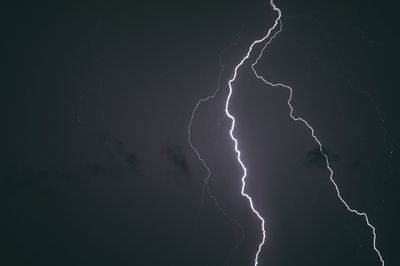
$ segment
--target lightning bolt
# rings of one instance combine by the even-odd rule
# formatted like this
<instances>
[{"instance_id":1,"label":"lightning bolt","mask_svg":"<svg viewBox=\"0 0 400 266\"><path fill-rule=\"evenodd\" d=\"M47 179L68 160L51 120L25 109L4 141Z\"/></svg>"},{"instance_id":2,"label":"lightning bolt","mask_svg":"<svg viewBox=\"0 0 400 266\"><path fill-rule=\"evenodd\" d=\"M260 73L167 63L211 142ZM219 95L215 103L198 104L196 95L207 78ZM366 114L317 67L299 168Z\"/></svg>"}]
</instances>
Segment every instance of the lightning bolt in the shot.
<instances>
[{"instance_id":1,"label":"lightning bolt","mask_svg":"<svg viewBox=\"0 0 400 266\"><path fill-rule=\"evenodd\" d=\"M349 204L344 200L334 179L334 172L331 167L329 157L324 151L322 144L316 135L313 127L302 117L297 117L293 115L294 109L291 103L293 96L293 88L282 83L274 83L266 80L260 75L256 71L255 67L262 56L266 48L277 35L282 31L281 10L275 5L274 0L270 0L269 4L278 15L274 22L273 26L269 29L266 35L260 39L254 41L250 46L246 54L234 69L232 78L228 81L229 92L225 104L225 114L231 121L231 126L229 132L230 137L233 142L237 160L241 167L243 173L241 177L242 186L241 187L241 195L247 200L252 211L261 223L262 239L258 246L254 261L255 266L259 264L259 256L266 239L265 221L258 210L254 206L252 198L245 190L246 186L247 169L241 158L241 153L238 141L234 134L236 123L236 119L229 111L229 105L233 92L233 84L235 81L239 70L249 58L255 46L266 41L258 56L251 66L256 77L261 80L267 85L274 87L282 87L288 89L290 93L287 103L290 110L289 114L292 120L296 122L300 122L309 129L312 137L318 145L319 150L324 157L326 166L330 173L329 178L335 189L338 198L349 212L364 218L365 222L371 230L373 235L373 247L380 260L382 266L385 264L382 256L376 245L376 228L370 223L368 215L364 212L357 211L356 209L351 208ZM188 142L207 171L207 175L204 181L202 189L204 194L206 188L209 195L215 202L225 216L227 216L226 212L223 210L216 200L215 196L211 194L208 183L211 173L209 168L191 141L190 130L195 113L201 104L214 98L219 90L219 85L215 92L211 95L205 98L200 99L193 110L188 128Z\"/></svg>"},{"instance_id":2,"label":"lightning bolt","mask_svg":"<svg viewBox=\"0 0 400 266\"><path fill-rule=\"evenodd\" d=\"M231 138L234 143L234 148L237 155L237 159L243 171L243 174L241 178L242 185L241 188L241 195L247 199L249 203L250 207L252 211L257 217L261 221L262 239L258 246L254 261L254 265L257 266L258 264L258 258L262 248L265 242L266 236L265 225L265 221L259 212L255 209L252 198L250 195L245 192L247 172L247 169L244 164L241 158L241 153L238 147L238 141L235 137L233 133L235 128L236 121L234 116L229 112L229 104L233 91L233 87L232 85L236 78L239 69L245 62L249 58L254 47L256 45L263 42L269 38L274 29L279 25L280 25L281 11L280 9L276 7L273 0L271 0L270 4L274 11L278 12L278 17L276 18L273 26L269 29L267 34L262 38L255 41L251 44L248 51L246 55L234 69L234 73L232 78L228 81L229 88L229 92L226 100L225 107L225 112L231 121L231 126L229 132Z\"/></svg>"},{"instance_id":3,"label":"lightning bolt","mask_svg":"<svg viewBox=\"0 0 400 266\"><path fill-rule=\"evenodd\" d=\"M289 114L293 121L299 121L305 125L310 131L312 137L318 145L319 149L325 160L326 166L330 173L329 178L335 189L338 198L348 211L357 215L363 217L366 223L371 230L373 235L373 246L374 250L378 256L382 266L385 264L384 260L379 250L376 245L376 229L370 222L367 213L359 211L353 208L344 200L336 183L333 177L335 173L331 167L329 158L324 151L322 144L316 135L313 127L303 118L299 116L297 117L293 115L294 109L291 103L293 94L293 90L290 86L280 83L273 83L264 79L262 76L257 73L255 67L259 60L262 56L268 44L274 39L277 34L281 32L282 28L281 17L281 11L273 4L273 0L271 0L271 4L274 8L278 10L279 29L272 37L264 46L256 60L251 66L252 69L256 77L261 80L266 84L273 87L282 87L288 89L290 93L287 103L291 112ZM241 155L239 151L238 156ZM231 137L232 135L232 129L231 131ZM237 147L237 141L235 141ZM276 22L274 27L276 26ZM257 266L257 259L256 264Z\"/></svg>"},{"instance_id":4,"label":"lightning bolt","mask_svg":"<svg viewBox=\"0 0 400 266\"><path fill-rule=\"evenodd\" d=\"M369 221L368 215L364 212L360 212L355 209L351 208L348 203L344 200L336 183L333 178L334 172L331 168L329 158L324 151L323 146L316 135L314 129L306 120L301 117L297 117L293 116L294 109L291 103L293 93L293 89L289 86L281 83L274 83L267 81L255 71L254 67L256 63L252 64L252 68L256 76L260 79L265 83L271 86L276 87L283 87L289 89L290 93L289 99L288 99L287 103L290 109L290 117L295 121L301 121L310 131L312 137L318 145L321 153L325 157L326 168L329 170L330 174L329 178L331 182L334 186L339 199L345 206L348 211L364 218L367 225L371 228L373 235L373 246L375 251L379 257L382 266L384 266L384 261L382 256L380 252L376 246L376 229Z\"/></svg>"},{"instance_id":5,"label":"lightning bolt","mask_svg":"<svg viewBox=\"0 0 400 266\"><path fill-rule=\"evenodd\" d=\"M225 109L225 113L232 121L229 133L234 145L235 151L237 155L237 159L243 171L243 174L241 180L242 182L241 195L247 199L254 214L257 216L261 223L262 235L262 240L259 245L254 260L254 265L258 266L258 258L265 241L266 236L265 225L265 220L255 208L251 196L245 192L247 172L247 169L241 159L241 153L238 147L238 141L233 134L235 127L235 123L236 121L234 117L229 111L229 104L233 91L232 83L235 81L239 69L250 56L255 45L261 43L270 38L265 44L256 60L251 66L252 69L256 77L261 80L267 85L275 87L283 87L289 90L290 94L287 103L290 110L290 116L295 122L299 121L305 125L310 131L312 137L318 145L321 153L325 159L326 167L330 173L329 178L332 184L334 185L338 198L348 211L364 218L366 223L372 231L373 237L373 247L381 262L381 265L384 266L384 261L382 256L376 245L376 229L370 222L368 216L365 212L360 212L350 207L348 203L344 200L336 183L333 178L334 172L331 167L329 159L323 148L323 145L315 134L315 130L306 120L301 117L296 117L293 115L294 109L291 103L293 94L293 90L290 86L280 83L273 83L266 80L260 75L256 71L255 67L268 45L282 29L281 14L282 16L281 10L275 5L273 0L270 0L270 4L274 11L278 12L278 15L273 26L269 30L267 34L262 38L253 42L250 47L246 55L235 68L233 76L229 81L229 93L226 102ZM271 34L278 26L279 28L271 38Z\"/></svg>"}]
</instances>

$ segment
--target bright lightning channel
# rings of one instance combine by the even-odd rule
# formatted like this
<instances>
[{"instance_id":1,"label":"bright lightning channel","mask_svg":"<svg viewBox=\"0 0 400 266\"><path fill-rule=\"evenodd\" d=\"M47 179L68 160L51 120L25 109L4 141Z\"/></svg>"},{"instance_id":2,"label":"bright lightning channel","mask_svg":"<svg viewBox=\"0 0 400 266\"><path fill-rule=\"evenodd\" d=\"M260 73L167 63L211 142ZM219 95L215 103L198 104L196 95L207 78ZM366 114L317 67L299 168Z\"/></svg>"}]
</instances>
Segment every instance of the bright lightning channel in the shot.
<instances>
[{"instance_id":1,"label":"bright lightning channel","mask_svg":"<svg viewBox=\"0 0 400 266\"><path fill-rule=\"evenodd\" d=\"M256 77L261 80L266 84L273 87L283 87L289 90L290 94L287 103L290 109L290 117L295 121L299 121L303 123L310 131L312 137L318 145L321 153L325 159L326 167L330 173L329 179L334 186L339 199L344 205L348 211L364 218L366 223L372 231L373 237L373 247L380 260L382 266L385 264L384 260L381 254L376 245L376 230L374 226L370 223L368 216L365 212L360 212L355 209L351 208L348 203L344 200L336 183L333 178L334 172L330 165L329 156L324 152L323 145L315 134L315 130L306 120L301 117L296 117L293 115L294 109L291 103L293 94L293 90L290 86L280 83L273 83L266 80L260 75L256 71L255 67L259 60L262 56L264 51L270 42L275 38L277 34L281 32L282 28L281 17L281 13L280 9L273 4L273 0L271 0L271 4L274 8L274 10L278 10L279 15L277 20L279 20L279 29L264 46L256 60L251 66L252 69ZM232 135L232 131L234 126L234 122L231 131L231 135L235 142L235 148L238 154L238 158L244 170L244 175L242 180L245 178L246 170L243 164L240 160L240 153L237 149L237 140L234 139ZM276 28L277 23L276 21L273 28ZM265 236L265 232L263 240L260 246L263 244ZM255 213L259 216L261 220L262 219L257 212ZM229 98L228 96L227 105L228 105ZM257 256L256 261L255 265L257 265ZM243 186L242 188L242 195L243 193ZM249 198L249 199L251 203L251 198ZM230 118L231 116L227 113ZM243 59L241 63L242 65ZM233 79L234 81L235 75ZM247 195L244 196L248 197Z\"/></svg>"},{"instance_id":2,"label":"bright lightning channel","mask_svg":"<svg viewBox=\"0 0 400 266\"><path fill-rule=\"evenodd\" d=\"M257 216L261 223L262 235L262 240L259 244L258 249L256 253L254 261L254 265L257 266L258 264L258 258L262 248L265 242L266 235L265 226L265 220L255 208L251 196L245 192L246 183L247 169L241 159L241 153L238 147L238 141L235 137L233 133L235 128L236 121L234 116L229 112L229 104L233 91L232 83L235 81L239 69L250 56L253 49L255 45L261 43L270 37L273 30L279 25L281 16L281 10L275 5L273 0L270 0L270 5L272 6L273 10L277 12L278 16L274 23L273 27L269 29L267 34L262 38L257 40L252 43L246 55L234 69L234 73L232 78L228 81L229 89L229 93L227 97L225 107L225 111L226 115L230 118L231 122L231 126L229 132L231 138L234 143L234 148L237 155L237 159L243 171L243 174L241 179L242 183L241 192L242 196L246 198L248 201L252 211Z\"/></svg>"}]
</instances>

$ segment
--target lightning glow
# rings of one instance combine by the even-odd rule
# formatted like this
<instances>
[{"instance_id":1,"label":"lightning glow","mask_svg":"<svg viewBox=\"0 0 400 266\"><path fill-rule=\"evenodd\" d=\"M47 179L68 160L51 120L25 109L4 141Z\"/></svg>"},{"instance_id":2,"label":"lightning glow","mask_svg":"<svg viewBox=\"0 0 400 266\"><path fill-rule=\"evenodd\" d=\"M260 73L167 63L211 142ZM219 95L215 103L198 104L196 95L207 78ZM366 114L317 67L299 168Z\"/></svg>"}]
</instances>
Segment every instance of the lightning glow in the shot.
<instances>
[{"instance_id":1,"label":"lightning glow","mask_svg":"<svg viewBox=\"0 0 400 266\"><path fill-rule=\"evenodd\" d=\"M211 171L204 158L202 157L192 141L191 134L191 129L196 113L201 105L202 104L211 100L215 98L220 91L220 87L222 76L224 72L225 67L222 61L222 57L225 50L229 48L236 43L239 38L239 33L236 41L227 47L222 50L219 55L219 59L220 73L219 71L217 86L213 94L207 96L198 100L195 106L192 111L188 125L187 130L187 140L189 145L196 155L197 159L201 162L207 173L203 181L202 189L202 193L199 210L198 211L197 217L199 217L202 206L203 206L206 193L213 201L215 205L222 215L227 219L238 227L240 231L241 237L235 245L228 256L228 266L232 256L239 247L245 238L245 232L243 227L238 220L229 215L224 209L218 201L215 195L213 194L209 185L209 181L211 177Z\"/></svg>"}]
</instances>

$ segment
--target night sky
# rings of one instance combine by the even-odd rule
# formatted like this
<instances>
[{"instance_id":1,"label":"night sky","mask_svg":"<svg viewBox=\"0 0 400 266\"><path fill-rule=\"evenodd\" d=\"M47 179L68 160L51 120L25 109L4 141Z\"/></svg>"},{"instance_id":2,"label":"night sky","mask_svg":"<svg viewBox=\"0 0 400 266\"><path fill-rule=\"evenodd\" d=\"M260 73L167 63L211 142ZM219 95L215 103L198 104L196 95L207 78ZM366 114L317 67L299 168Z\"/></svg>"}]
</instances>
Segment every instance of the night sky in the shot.
<instances>
[{"instance_id":1,"label":"night sky","mask_svg":"<svg viewBox=\"0 0 400 266\"><path fill-rule=\"evenodd\" d=\"M277 17L267 0L203 1L115 1L20 1L3 5L1 14L3 56L1 85L2 131L0 182L0 265L153 266L157 265L184 266L251 266L261 237L260 223L240 194L242 173L229 135L230 121L224 113L229 81L235 67L246 54L251 43L265 35ZM377 246L388 266L400 265L397 242L400 236L400 144L398 67L399 55L398 9L394 1L329 0L285 1L275 0L282 13L283 30L270 45L255 68L268 80L292 85L294 114L303 117L313 126L329 157L343 198L355 209L367 212L377 234ZM321 154L307 127L290 119L288 103L289 91L285 88L268 86L256 78L250 67L262 47L258 46L238 73L229 109L236 118L235 134L248 172L246 191L253 197L255 206L266 220L267 239L259 258L260 266L364 266L381 265L372 245L372 232L361 217L348 212L338 199ZM202 185L207 172L188 144L187 128L192 111L198 100L213 93L219 85L220 90L216 97L200 106L192 125L192 141L211 169L210 189L229 218L225 217L206 193L202 204Z\"/></svg>"}]
</instances>

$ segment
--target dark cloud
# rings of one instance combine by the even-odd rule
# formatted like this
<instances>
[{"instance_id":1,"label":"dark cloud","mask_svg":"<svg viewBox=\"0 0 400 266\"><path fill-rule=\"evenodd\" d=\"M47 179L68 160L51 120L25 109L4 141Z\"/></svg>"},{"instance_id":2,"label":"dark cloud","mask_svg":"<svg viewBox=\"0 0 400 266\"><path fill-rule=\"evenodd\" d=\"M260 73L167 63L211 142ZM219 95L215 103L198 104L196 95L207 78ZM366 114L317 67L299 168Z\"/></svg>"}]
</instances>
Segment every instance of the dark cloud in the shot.
<instances>
[{"instance_id":1,"label":"dark cloud","mask_svg":"<svg viewBox=\"0 0 400 266\"><path fill-rule=\"evenodd\" d=\"M182 147L178 145L169 145L166 150L166 153L170 162L172 162L173 166L173 173L176 178L184 179L181 181L189 181L191 176L190 166L189 165L186 158Z\"/></svg>"},{"instance_id":2,"label":"dark cloud","mask_svg":"<svg viewBox=\"0 0 400 266\"><path fill-rule=\"evenodd\" d=\"M105 146L106 150L112 158L108 160L100 162L84 162L80 165L68 169L68 167L51 167L45 168L11 163L7 166L2 168L0 172L0 186L6 194L20 193L26 191L42 191L43 194L51 194L53 190L52 187L69 182L101 182L105 180L118 179L126 177L130 178L134 177L136 178L146 176L141 166L140 160L136 154L128 150L122 141L116 139L107 134L103 134L100 139Z\"/></svg>"},{"instance_id":3,"label":"dark cloud","mask_svg":"<svg viewBox=\"0 0 400 266\"><path fill-rule=\"evenodd\" d=\"M141 176L145 176L141 168L141 163L139 157L133 152L128 149L124 143L124 142L111 136L111 135L107 132L100 136L100 141L104 143L103 144L107 145L112 157L115 158L115 156L118 160L122 159L123 162L129 165L130 169L134 171L137 174Z\"/></svg>"},{"instance_id":4,"label":"dark cloud","mask_svg":"<svg viewBox=\"0 0 400 266\"><path fill-rule=\"evenodd\" d=\"M307 167L317 167L322 168L326 167L326 163L324 155L321 152L319 146L315 146L314 148L306 153L304 161L304 165ZM340 159L340 156L332 152L327 148L323 147L323 152L328 156L329 160L330 163L333 164Z\"/></svg>"},{"instance_id":5,"label":"dark cloud","mask_svg":"<svg viewBox=\"0 0 400 266\"><path fill-rule=\"evenodd\" d=\"M125 163L129 164L130 167L134 170L139 170L140 166L139 160L137 155L126 148L123 142L119 140L115 140L115 144L117 149L117 152L122 156Z\"/></svg>"}]
</instances>

